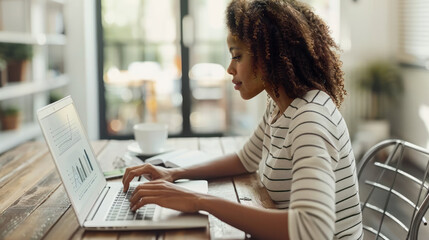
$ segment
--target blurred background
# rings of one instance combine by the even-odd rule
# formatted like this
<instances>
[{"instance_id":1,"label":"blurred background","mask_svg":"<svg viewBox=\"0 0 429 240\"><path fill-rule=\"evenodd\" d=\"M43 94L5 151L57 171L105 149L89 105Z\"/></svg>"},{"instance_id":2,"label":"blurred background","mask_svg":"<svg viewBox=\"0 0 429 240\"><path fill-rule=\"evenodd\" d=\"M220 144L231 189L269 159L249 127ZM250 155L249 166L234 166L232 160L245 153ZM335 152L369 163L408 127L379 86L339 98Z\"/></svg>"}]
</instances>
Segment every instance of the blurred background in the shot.
<instances>
[{"instance_id":1,"label":"blurred background","mask_svg":"<svg viewBox=\"0 0 429 240\"><path fill-rule=\"evenodd\" d=\"M91 139L133 139L132 125L141 122L163 122L168 124L170 137L220 136L249 135L258 123L265 109L266 98L263 94L249 101L242 100L231 84L231 77L225 72L231 57L227 49L224 13L229 0L31 0L0 0L0 106L1 110L0 153L25 141L40 137L40 131L34 114L38 108L67 95L72 95ZM356 155L360 154L377 141L391 137L398 137L429 148L429 99L427 92L429 85L429 2L425 0L305 0L327 23L335 40L342 49L341 56L348 94L341 110L348 124Z\"/></svg>"}]
</instances>

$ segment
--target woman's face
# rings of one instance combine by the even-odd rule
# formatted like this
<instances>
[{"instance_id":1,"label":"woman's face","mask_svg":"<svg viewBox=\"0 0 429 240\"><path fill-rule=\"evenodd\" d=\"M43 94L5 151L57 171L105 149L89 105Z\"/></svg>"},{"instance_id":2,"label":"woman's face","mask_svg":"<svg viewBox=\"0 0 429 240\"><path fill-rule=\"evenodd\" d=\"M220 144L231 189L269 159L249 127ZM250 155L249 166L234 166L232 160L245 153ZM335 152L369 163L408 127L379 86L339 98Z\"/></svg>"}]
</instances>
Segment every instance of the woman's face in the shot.
<instances>
[{"instance_id":1,"label":"woman's face","mask_svg":"<svg viewBox=\"0 0 429 240\"><path fill-rule=\"evenodd\" d=\"M232 58L229 66L227 72L233 76L232 82L234 85L234 89L239 91L242 98L246 100L253 98L265 89L263 81L261 77L260 70L252 68L252 58L249 47L235 37L229 34L227 38L227 42Z\"/></svg>"}]
</instances>

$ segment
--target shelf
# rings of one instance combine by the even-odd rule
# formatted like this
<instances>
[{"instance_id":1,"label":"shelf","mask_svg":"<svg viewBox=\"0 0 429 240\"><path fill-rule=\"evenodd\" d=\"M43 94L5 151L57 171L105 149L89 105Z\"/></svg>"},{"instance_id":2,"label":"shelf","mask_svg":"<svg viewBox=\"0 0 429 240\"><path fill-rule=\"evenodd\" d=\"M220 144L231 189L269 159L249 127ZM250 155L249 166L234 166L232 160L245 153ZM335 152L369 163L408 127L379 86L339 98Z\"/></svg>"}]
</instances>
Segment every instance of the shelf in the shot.
<instances>
[{"instance_id":1,"label":"shelf","mask_svg":"<svg viewBox=\"0 0 429 240\"><path fill-rule=\"evenodd\" d=\"M6 86L0 88L0 101L15 98L37 93L46 91L51 90L62 87L67 85L69 81L67 77L63 75L56 77L41 83L27 82L29 83L20 83L12 85Z\"/></svg>"},{"instance_id":2,"label":"shelf","mask_svg":"<svg viewBox=\"0 0 429 240\"><path fill-rule=\"evenodd\" d=\"M38 34L36 35L27 33L13 32L0 31L0 42L20 43L24 44L47 45L65 45L66 43L66 36L63 34Z\"/></svg>"},{"instance_id":3,"label":"shelf","mask_svg":"<svg viewBox=\"0 0 429 240\"><path fill-rule=\"evenodd\" d=\"M66 59L69 55L67 48L67 39L64 33L67 4L67 0L10 0L10 4L2 5L4 13L7 7L8 12L4 17L2 23L4 29L0 31L0 43L10 43L25 44L33 46L33 56L30 61L30 65L27 70L31 70L23 82L7 82L0 89L0 107L6 108L10 105L15 104L21 109L26 117L18 130L2 131L0 126L0 154L6 150L14 147L27 141L40 137L41 133L35 112L49 102L49 93L53 90L59 90L59 94L68 94L69 77L67 76ZM57 72L53 69L64 69L64 71Z\"/></svg>"},{"instance_id":4,"label":"shelf","mask_svg":"<svg viewBox=\"0 0 429 240\"><path fill-rule=\"evenodd\" d=\"M26 141L37 138L37 137L41 136L41 131L39 126L36 121L36 123L32 123L26 124L21 125L19 129L16 130L0 131L0 154L1 154L7 150L12 148Z\"/></svg>"}]
</instances>

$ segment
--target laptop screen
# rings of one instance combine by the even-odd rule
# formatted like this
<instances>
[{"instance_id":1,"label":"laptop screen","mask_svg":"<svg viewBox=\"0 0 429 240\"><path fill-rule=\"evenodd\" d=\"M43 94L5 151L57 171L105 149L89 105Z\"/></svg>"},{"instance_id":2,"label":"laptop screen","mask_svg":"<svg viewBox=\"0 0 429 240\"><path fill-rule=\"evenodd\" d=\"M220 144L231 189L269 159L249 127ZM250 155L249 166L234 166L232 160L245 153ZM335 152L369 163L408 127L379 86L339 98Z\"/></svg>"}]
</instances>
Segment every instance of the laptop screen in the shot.
<instances>
[{"instance_id":1,"label":"laptop screen","mask_svg":"<svg viewBox=\"0 0 429 240\"><path fill-rule=\"evenodd\" d=\"M70 198L79 221L82 224L99 194L107 183L98 164L83 127L72 100L70 96L62 99L39 110L38 113L39 123L41 127L46 141L48 145L66 190Z\"/></svg>"}]
</instances>

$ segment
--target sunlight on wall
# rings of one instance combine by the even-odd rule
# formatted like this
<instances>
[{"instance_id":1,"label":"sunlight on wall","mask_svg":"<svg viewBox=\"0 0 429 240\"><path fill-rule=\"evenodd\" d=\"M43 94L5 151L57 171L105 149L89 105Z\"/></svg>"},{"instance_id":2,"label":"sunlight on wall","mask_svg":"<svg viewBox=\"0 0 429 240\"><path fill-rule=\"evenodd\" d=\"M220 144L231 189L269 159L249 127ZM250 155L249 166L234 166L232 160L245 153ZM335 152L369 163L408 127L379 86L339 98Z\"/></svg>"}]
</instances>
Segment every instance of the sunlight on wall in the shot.
<instances>
[{"instance_id":1,"label":"sunlight on wall","mask_svg":"<svg viewBox=\"0 0 429 240\"><path fill-rule=\"evenodd\" d=\"M427 133L429 134L429 106L425 105L420 105L419 110L419 116L420 118L423 122L426 128ZM426 146L426 148L429 148L429 139L427 139Z\"/></svg>"},{"instance_id":2,"label":"sunlight on wall","mask_svg":"<svg viewBox=\"0 0 429 240\"><path fill-rule=\"evenodd\" d=\"M301 0L304 2L308 4L314 9L315 13L321 17L329 27L332 36L337 43L341 42L340 41L340 0Z\"/></svg>"}]
</instances>

